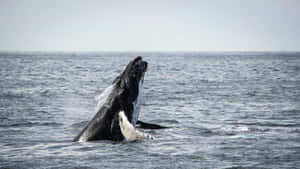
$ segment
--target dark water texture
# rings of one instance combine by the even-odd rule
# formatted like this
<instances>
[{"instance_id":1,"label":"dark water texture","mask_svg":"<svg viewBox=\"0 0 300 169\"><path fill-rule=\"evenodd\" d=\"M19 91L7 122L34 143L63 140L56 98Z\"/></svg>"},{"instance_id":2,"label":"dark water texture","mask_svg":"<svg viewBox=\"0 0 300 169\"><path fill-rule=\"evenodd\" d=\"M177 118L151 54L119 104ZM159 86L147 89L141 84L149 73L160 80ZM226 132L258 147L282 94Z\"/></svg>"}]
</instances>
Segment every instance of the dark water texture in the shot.
<instances>
[{"instance_id":1,"label":"dark water texture","mask_svg":"<svg viewBox=\"0 0 300 169\"><path fill-rule=\"evenodd\" d=\"M36 52L30 53L0 53L0 168L232 168L236 167L245 168L299 168L300 164L300 53L240 52L209 52L195 53L191 52L171 53L158 52L134 53L104 53L65 53L61 52L53 53ZM140 115L142 120L173 127L165 130L145 130L157 139L125 143L119 143L108 141L102 141L83 143L71 142L89 119L94 115L95 97L123 70L127 63L137 55L141 55L149 62L149 66L144 85L144 101Z\"/></svg>"}]
</instances>

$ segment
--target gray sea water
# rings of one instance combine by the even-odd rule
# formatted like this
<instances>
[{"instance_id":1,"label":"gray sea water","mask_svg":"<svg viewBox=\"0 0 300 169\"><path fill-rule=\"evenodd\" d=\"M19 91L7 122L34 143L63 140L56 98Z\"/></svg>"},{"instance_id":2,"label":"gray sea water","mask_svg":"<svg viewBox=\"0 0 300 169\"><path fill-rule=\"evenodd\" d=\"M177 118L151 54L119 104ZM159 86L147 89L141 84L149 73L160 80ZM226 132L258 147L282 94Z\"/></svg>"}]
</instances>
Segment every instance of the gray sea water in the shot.
<instances>
[{"instance_id":1,"label":"gray sea water","mask_svg":"<svg viewBox=\"0 0 300 169\"><path fill-rule=\"evenodd\" d=\"M40 52L1 52L0 57L0 168L300 168L300 53L290 52L176 52L172 53L162 52L124 52L74 53L58 52L54 53ZM144 81L144 101L141 108L140 119L147 122L155 123L172 127L164 130L143 130L153 136L155 140L145 140L127 143L123 142L101 141L81 143L71 141L81 130L88 120L94 116L96 103L94 97L102 92L125 67L129 61L140 54L150 65Z\"/></svg>"}]
</instances>

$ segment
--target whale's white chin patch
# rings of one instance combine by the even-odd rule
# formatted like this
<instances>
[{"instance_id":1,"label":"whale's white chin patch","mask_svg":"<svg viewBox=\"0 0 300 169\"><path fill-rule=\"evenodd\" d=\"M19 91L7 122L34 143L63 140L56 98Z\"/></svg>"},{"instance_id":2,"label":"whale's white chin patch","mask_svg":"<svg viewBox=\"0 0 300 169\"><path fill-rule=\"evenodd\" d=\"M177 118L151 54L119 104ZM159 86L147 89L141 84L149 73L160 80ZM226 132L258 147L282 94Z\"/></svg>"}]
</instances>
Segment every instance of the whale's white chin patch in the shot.
<instances>
[{"instance_id":1,"label":"whale's white chin patch","mask_svg":"<svg viewBox=\"0 0 300 169\"><path fill-rule=\"evenodd\" d=\"M120 111L119 114L119 122L121 131L123 135L124 136L126 141L133 141L143 139L152 139L154 138L150 135L139 131L135 129L133 125L129 122L124 112L125 111Z\"/></svg>"}]
</instances>

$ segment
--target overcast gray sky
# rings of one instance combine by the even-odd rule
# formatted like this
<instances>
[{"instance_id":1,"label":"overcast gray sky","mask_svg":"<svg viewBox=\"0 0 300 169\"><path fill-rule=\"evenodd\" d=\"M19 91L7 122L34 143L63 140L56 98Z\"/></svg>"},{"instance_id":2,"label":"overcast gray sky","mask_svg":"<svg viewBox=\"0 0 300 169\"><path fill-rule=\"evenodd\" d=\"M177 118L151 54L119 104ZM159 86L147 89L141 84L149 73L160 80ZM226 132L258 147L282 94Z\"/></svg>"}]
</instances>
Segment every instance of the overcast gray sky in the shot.
<instances>
[{"instance_id":1,"label":"overcast gray sky","mask_svg":"<svg viewBox=\"0 0 300 169\"><path fill-rule=\"evenodd\" d=\"M267 50L300 51L300 0L105 0L25 0L0 0L0 50L23 50L96 51L210 51L263 51Z\"/></svg>"}]
</instances>

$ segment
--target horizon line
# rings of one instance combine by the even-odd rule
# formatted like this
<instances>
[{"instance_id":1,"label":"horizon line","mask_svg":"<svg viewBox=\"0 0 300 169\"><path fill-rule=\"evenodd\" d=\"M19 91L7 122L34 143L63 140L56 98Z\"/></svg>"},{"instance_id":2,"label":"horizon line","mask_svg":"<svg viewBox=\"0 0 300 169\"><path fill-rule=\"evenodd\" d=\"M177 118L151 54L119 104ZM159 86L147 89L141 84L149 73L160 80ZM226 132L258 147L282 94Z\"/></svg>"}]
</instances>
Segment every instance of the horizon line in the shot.
<instances>
[{"instance_id":1,"label":"horizon line","mask_svg":"<svg viewBox=\"0 0 300 169\"><path fill-rule=\"evenodd\" d=\"M187 52L185 53L190 53L195 52L193 53L209 52L214 53L224 52L228 53L233 52L241 52L239 53L246 52L268 52L272 53L273 52L292 53L296 53L300 52L300 50L1 50L0 48L0 53L5 53L24 52L34 52L32 53L38 52L42 52L53 53L57 52L68 53L76 53L74 52L83 53L134 53L132 52L140 53L138 52L145 53L156 53L154 52L161 53L172 53L179 52L177 53L183 52L181 53Z\"/></svg>"}]
</instances>

